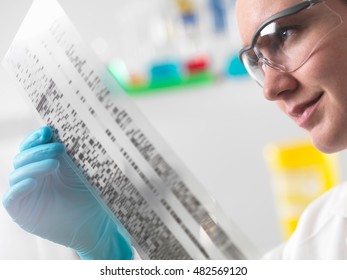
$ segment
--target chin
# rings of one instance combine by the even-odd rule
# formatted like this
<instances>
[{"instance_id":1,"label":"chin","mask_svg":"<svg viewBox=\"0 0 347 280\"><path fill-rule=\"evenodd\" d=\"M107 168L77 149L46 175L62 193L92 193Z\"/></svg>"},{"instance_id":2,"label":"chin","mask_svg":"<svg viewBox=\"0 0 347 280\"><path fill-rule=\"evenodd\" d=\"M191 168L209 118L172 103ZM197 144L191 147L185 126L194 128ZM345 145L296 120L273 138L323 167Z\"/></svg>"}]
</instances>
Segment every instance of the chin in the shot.
<instances>
[{"instance_id":1,"label":"chin","mask_svg":"<svg viewBox=\"0 0 347 280\"><path fill-rule=\"evenodd\" d=\"M316 148L317 149L321 152L326 154L330 154L335 153L340 151L339 149L331 148L333 147L324 146L318 143L313 142L313 143Z\"/></svg>"},{"instance_id":2,"label":"chin","mask_svg":"<svg viewBox=\"0 0 347 280\"><path fill-rule=\"evenodd\" d=\"M336 138L332 139L329 139L326 135L322 137L315 137L311 135L312 142L315 147L320 151L327 154L331 154L334 153L339 152L347 148L347 145L343 145L337 141L336 142Z\"/></svg>"}]
</instances>

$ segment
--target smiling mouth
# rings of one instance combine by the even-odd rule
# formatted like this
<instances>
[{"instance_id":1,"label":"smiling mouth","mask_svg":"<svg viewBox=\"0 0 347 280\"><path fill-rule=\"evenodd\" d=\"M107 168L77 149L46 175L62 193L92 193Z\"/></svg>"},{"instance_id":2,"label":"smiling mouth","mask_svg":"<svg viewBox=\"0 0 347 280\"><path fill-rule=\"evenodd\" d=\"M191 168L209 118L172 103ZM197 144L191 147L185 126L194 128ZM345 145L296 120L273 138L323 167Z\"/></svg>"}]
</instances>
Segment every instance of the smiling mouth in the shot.
<instances>
[{"instance_id":1,"label":"smiling mouth","mask_svg":"<svg viewBox=\"0 0 347 280\"><path fill-rule=\"evenodd\" d=\"M296 105L290 112L289 110L289 115L294 118L295 122L301 127L303 127L307 126L309 120L315 110L316 107L319 101L323 95L323 93L321 93L321 94L309 102L298 105Z\"/></svg>"}]
</instances>

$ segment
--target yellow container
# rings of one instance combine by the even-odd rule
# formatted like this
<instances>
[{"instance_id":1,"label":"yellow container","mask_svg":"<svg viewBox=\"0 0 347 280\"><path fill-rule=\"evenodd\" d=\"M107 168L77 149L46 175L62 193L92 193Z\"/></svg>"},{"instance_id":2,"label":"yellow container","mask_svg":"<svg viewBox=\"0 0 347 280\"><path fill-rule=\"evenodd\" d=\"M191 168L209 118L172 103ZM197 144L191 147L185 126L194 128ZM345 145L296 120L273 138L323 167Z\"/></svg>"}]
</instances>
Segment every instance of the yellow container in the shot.
<instances>
[{"instance_id":1,"label":"yellow container","mask_svg":"<svg viewBox=\"0 0 347 280\"><path fill-rule=\"evenodd\" d=\"M321 153L313 146L309 140L296 140L294 141L270 144L264 150L264 156L270 172L277 205L279 220L284 240L288 239L295 229L300 216L307 205L319 196L332 187L340 182L338 160L336 155L329 155Z\"/></svg>"}]
</instances>

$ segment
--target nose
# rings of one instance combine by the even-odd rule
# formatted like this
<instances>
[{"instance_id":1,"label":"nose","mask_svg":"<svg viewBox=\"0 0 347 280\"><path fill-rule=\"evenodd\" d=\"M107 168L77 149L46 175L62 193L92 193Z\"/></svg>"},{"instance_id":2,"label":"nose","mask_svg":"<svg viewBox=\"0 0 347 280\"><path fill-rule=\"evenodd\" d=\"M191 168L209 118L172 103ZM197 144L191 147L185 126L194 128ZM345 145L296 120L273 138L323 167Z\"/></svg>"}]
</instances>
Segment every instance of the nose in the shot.
<instances>
[{"instance_id":1,"label":"nose","mask_svg":"<svg viewBox=\"0 0 347 280\"><path fill-rule=\"evenodd\" d=\"M286 72L282 72L267 65L263 69L264 73L264 77L263 94L266 99L273 101L279 100L285 98L286 94L295 90L298 86L298 82L294 76L290 73Z\"/></svg>"}]
</instances>

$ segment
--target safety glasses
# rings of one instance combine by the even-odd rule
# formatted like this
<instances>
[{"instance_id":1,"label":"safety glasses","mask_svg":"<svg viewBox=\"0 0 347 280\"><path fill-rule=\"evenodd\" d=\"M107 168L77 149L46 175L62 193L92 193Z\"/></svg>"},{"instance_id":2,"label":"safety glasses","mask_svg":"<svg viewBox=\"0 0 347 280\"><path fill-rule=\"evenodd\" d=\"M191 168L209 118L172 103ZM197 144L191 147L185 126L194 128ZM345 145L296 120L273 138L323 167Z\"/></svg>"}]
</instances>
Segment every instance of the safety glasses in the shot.
<instances>
[{"instance_id":1,"label":"safety glasses","mask_svg":"<svg viewBox=\"0 0 347 280\"><path fill-rule=\"evenodd\" d=\"M342 17L326 5L324 0L306 0L275 14L262 23L255 33L250 45L240 50L239 56L251 77L255 79L260 86L263 86L267 66L282 72L293 72L303 65L317 49L317 48L330 33L342 24Z\"/></svg>"}]
</instances>

